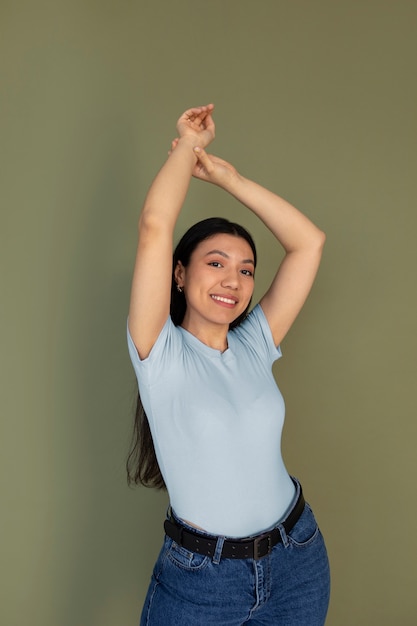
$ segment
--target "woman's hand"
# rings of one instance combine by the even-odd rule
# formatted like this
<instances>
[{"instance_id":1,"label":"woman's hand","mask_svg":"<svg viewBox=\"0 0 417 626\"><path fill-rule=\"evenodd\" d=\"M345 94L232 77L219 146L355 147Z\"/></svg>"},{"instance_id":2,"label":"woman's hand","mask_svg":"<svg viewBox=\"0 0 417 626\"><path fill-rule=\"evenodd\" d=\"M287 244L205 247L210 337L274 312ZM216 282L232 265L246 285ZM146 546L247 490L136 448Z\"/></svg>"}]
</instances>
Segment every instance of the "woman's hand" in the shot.
<instances>
[{"instance_id":1,"label":"woman's hand","mask_svg":"<svg viewBox=\"0 0 417 626\"><path fill-rule=\"evenodd\" d=\"M193 169L192 174L195 178L211 183L226 189L235 181L240 177L235 167L226 161L214 155L207 154L199 145L194 149L194 153L198 159ZM175 150L178 144L179 138L175 138L171 144L171 149L170 153Z\"/></svg>"},{"instance_id":2,"label":"woman's hand","mask_svg":"<svg viewBox=\"0 0 417 626\"><path fill-rule=\"evenodd\" d=\"M187 137L191 137L195 139L197 145L204 148L215 138L215 125L211 115L212 114L214 107L213 103L205 106L191 108L187 110L182 114L177 123L177 130L180 138Z\"/></svg>"}]
</instances>

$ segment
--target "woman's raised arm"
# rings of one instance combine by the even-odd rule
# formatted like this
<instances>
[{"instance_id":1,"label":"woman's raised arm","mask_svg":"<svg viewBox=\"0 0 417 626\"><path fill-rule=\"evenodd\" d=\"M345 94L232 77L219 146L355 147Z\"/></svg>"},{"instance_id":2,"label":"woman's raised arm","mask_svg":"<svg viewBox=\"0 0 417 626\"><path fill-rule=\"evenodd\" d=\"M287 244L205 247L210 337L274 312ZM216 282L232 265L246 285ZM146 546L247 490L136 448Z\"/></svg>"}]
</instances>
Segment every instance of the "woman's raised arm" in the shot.
<instances>
[{"instance_id":1,"label":"woman's raised arm","mask_svg":"<svg viewBox=\"0 0 417 626\"><path fill-rule=\"evenodd\" d=\"M219 186L230 193L259 217L282 245L286 254L278 269L272 284L260 302L271 329L276 346L282 341L301 309L310 291L317 273L325 240L325 234L309 220L306 216L284 199L254 182L240 175L232 165L217 157L208 154L202 149L193 149L198 155L199 159L193 170L193 175L201 179Z\"/></svg>"},{"instance_id":2,"label":"woman's raised arm","mask_svg":"<svg viewBox=\"0 0 417 626\"><path fill-rule=\"evenodd\" d=\"M138 224L139 236L135 266L133 275L129 313L129 329L141 359L147 358L169 314L172 267L172 243L175 224L185 199L191 177L197 158L193 150L197 145L205 147L213 140L215 132L214 123L211 116L214 106L210 105L188 109L178 120L177 129L179 136L175 151L172 152L152 183L145 200Z\"/></svg>"}]
</instances>

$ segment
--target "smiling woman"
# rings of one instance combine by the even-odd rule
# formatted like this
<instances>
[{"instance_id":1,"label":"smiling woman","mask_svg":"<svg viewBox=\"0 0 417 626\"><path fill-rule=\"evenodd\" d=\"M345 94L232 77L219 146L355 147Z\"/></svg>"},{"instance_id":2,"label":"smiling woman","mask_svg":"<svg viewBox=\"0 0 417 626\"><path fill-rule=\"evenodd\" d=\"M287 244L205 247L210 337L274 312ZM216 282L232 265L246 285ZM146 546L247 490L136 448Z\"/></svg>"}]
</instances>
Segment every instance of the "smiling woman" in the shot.
<instances>
[{"instance_id":1,"label":"smiling woman","mask_svg":"<svg viewBox=\"0 0 417 626\"><path fill-rule=\"evenodd\" d=\"M139 242L133 279L128 326L129 351L138 381L139 395L132 449L127 464L129 481L168 489L172 509L164 525L166 536L152 578L140 621L142 626L271 624L323 626L329 599L329 568L324 541L298 481L289 476L280 452L285 409L283 399L272 374L272 363L281 356L279 344L291 326L311 289L320 261L325 235L290 203L239 174L231 164L204 151L214 138L213 105L188 109L177 121L178 138L172 142L170 155L147 194L139 222ZM269 289L249 314L257 256L253 239L243 227L220 217L200 221L186 232L172 254L172 240L175 225L186 195L191 176L215 184L234 196L260 218L284 248L285 256Z\"/></svg>"},{"instance_id":2,"label":"smiling woman","mask_svg":"<svg viewBox=\"0 0 417 626\"><path fill-rule=\"evenodd\" d=\"M215 235L201 242L194 251L187 267L179 260L174 273L176 284L183 290L187 308L181 325L205 343L214 347L224 344L231 323L247 309L253 293L254 256L248 242L243 238L223 233Z\"/></svg>"}]
</instances>

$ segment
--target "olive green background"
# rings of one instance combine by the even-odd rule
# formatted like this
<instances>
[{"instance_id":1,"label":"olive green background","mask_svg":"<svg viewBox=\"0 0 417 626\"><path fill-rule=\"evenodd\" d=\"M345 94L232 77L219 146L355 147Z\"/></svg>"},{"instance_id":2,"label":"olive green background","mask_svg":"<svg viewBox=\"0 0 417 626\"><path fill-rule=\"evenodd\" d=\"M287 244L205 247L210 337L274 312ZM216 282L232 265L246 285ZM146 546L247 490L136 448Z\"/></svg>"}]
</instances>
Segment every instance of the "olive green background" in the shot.
<instances>
[{"instance_id":1,"label":"olive green background","mask_svg":"<svg viewBox=\"0 0 417 626\"><path fill-rule=\"evenodd\" d=\"M319 277L306 306L283 346L284 357L274 369L287 402L284 453L289 470L300 477L327 539L334 581L328 626L414 626L417 621L416 578L416 294L416 101L417 5L414 1L260 0L165 1L89 0L2 2L0 11L1 127L1 410L0 619L3 626L125 626L138 624L141 605L161 539L166 496L125 486L124 463L129 441L135 386L125 342L125 324L136 243L136 220L146 190L167 153L177 117L189 106L214 101L217 137L212 150L233 162L242 172L291 200L326 231L328 238ZM266 288L277 263L275 242L254 217L219 190L194 180L177 231L204 216L222 214L241 221L254 233L260 254L257 295Z\"/></svg>"}]
</instances>

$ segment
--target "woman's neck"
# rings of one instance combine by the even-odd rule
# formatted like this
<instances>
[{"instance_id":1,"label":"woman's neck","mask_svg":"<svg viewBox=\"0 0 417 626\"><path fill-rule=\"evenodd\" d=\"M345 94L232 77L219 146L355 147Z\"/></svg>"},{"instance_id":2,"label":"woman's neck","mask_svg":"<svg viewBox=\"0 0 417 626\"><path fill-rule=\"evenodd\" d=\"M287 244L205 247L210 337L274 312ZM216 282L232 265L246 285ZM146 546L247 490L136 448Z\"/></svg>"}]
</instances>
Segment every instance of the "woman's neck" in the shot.
<instances>
[{"instance_id":1,"label":"woman's neck","mask_svg":"<svg viewBox=\"0 0 417 626\"><path fill-rule=\"evenodd\" d=\"M226 326L215 324L211 325L206 323L202 324L193 323L185 318L181 326L183 328L189 332L203 343L209 347L222 352L226 351L228 348L227 335L229 328Z\"/></svg>"}]
</instances>

